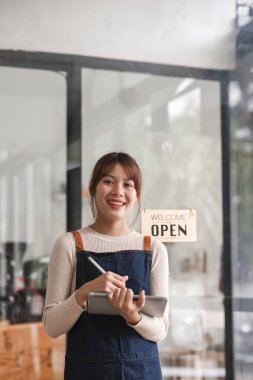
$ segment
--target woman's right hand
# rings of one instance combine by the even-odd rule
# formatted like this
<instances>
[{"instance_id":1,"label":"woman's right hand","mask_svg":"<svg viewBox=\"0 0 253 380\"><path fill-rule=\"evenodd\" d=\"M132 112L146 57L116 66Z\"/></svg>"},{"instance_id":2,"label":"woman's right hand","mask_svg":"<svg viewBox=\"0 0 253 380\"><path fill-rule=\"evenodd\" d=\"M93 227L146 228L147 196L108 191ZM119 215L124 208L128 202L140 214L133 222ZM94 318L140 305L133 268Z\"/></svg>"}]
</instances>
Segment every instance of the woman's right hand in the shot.
<instances>
[{"instance_id":1,"label":"woman's right hand","mask_svg":"<svg viewBox=\"0 0 253 380\"><path fill-rule=\"evenodd\" d=\"M83 308L88 298L89 291L90 292L104 292L108 293L113 292L118 288L120 289L125 287L125 283L128 279L128 276L121 276L113 272L109 271L99 276L93 280L88 282L84 284L76 291L75 296L78 303Z\"/></svg>"}]
</instances>

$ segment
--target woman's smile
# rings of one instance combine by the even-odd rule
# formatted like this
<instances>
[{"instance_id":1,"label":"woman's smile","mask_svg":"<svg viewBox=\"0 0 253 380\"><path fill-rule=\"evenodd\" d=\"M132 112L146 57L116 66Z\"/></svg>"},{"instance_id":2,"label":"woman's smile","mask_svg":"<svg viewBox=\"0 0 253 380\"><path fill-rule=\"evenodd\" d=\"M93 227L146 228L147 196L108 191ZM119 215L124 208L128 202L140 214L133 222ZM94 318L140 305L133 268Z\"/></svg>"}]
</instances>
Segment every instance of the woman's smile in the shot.
<instances>
[{"instance_id":1,"label":"woman's smile","mask_svg":"<svg viewBox=\"0 0 253 380\"><path fill-rule=\"evenodd\" d=\"M114 209L117 209L122 207L126 205L126 202L121 201L117 199L116 199L112 198L114 199L109 199L108 202L110 206Z\"/></svg>"}]
</instances>

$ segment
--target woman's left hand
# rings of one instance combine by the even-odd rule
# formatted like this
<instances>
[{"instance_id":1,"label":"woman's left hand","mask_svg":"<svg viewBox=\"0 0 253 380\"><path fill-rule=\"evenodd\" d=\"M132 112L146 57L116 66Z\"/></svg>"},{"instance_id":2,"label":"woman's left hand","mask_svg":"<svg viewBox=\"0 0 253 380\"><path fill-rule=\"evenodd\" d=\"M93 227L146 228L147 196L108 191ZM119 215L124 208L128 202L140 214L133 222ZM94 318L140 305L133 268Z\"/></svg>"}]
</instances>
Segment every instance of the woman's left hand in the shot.
<instances>
[{"instance_id":1,"label":"woman's left hand","mask_svg":"<svg viewBox=\"0 0 253 380\"><path fill-rule=\"evenodd\" d=\"M123 288L116 288L114 291L109 293L108 297L112 304L119 312L122 317L130 324L136 325L141 319L141 315L139 312L141 308L145 305L145 293L143 289L140 293L138 300L133 300L133 292L131 289Z\"/></svg>"}]
</instances>

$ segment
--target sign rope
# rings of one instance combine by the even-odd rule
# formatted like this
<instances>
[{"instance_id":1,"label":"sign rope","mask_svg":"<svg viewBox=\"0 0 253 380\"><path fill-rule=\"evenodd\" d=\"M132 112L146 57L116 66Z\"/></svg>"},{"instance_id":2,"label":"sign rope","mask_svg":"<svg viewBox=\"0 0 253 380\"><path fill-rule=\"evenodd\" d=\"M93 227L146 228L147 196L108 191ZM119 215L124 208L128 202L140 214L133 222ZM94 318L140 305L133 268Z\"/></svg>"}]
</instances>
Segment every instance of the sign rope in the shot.
<instances>
[{"instance_id":1,"label":"sign rope","mask_svg":"<svg viewBox=\"0 0 253 380\"><path fill-rule=\"evenodd\" d=\"M169 157L173 167L174 167L180 186L183 194L184 194L188 204L189 205L191 204L190 201L189 195L187 193L183 184L183 182L182 178L181 178L176 164L172 154L173 145L171 142L167 141L163 143L163 148L165 151L161 163L161 167L155 179L155 181L150 193L148 199L146 203L146 207L144 207L144 211L147 210L153 196L155 191L156 191L159 181L165 163L168 157ZM192 207L189 207L190 211L192 211Z\"/></svg>"}]
</instances>

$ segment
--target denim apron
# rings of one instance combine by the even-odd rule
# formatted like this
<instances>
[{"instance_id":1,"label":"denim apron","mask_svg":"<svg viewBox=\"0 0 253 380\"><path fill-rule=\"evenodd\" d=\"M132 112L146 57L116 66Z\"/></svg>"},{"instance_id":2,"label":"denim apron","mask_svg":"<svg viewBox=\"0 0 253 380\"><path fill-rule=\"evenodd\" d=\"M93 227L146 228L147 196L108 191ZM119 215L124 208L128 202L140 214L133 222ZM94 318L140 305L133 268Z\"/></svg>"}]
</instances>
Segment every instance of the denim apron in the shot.
<instances>
[{"instance_id":1,"label":"denim apron","mask_svg":"<svg viewBox=\"0 0 253 380\"><path fill-rule=\"evenodd\" d=\"M157 344L142 337L131 327L126 322L121 316L88 314L85 310L67 335L67 348L65 362L64 380L161 380L162 376ZM87 257L92 256L105 271L112 271L121 275L128 275L129 279L126 283L127 287L132 289L135 295L144 289L146 294L150 295L150 276L152 257L150 250L135 250L128 250L105 253L96 253L83 250L81 235L77 232L74 232L76 243L76 290L85 283L94 279L102 274L90 262Z\"/></svg>"}]
</instances>

